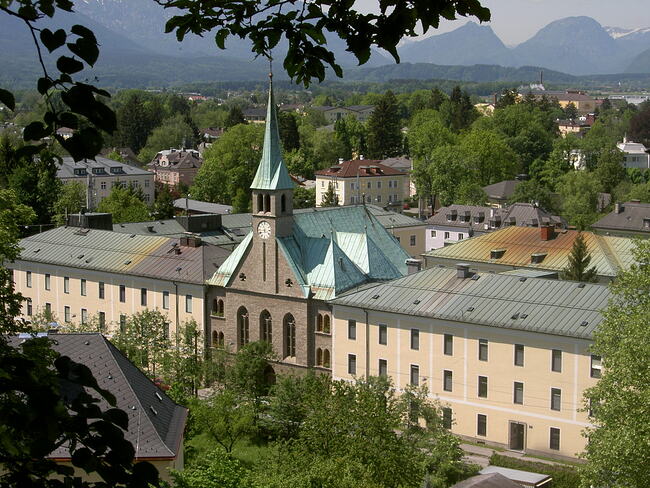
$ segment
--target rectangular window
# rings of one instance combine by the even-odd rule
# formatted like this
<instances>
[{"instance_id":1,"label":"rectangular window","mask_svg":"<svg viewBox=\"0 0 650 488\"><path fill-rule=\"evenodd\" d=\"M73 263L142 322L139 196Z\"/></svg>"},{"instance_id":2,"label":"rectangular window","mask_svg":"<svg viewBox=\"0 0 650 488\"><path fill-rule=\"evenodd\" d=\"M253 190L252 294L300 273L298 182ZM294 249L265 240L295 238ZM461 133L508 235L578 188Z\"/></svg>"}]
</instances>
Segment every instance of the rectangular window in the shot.
<instances>
[{"instance_id":1,"label":"rectangular window","mask_svg":"<svg viewBox=\"0 0 650 488\"><path fill-rule=\"evenodd\" d=\"M447 355L452 356L453 354L453 335L451 334L445 334L444 337L444 354Z\"/></svg>"},{"instance_id":2,"label":"rectangular window","mask_svg":"<svg viewBox=\"0 0 650 488\"><path fill-rule=\"evenodd\" d=\"M450 237L450 232L444 232L444 239L449 239Z\"/></svg>"},{"instance_id":3,"label":"rectangular window","mask_svg":"<svg viewBox=\"0 0 650 488\"><path fill-rule=\"evenodd\" d=\"M169 308L169 292L167 291L163 291L163 306L162 304L163 309L168 310Z\"/></svg>"},{"instance_id":4,"label":"rectangular window","mask_svg":"<svg viewBox=\"0 0 650 488\"><path fill-rule=\"evenodd\" d=\"M387 360L383 359L379 359L378 368L378 372L379 376L381 376L385 377L388 375L387 370Z\"/></svg>"},{"instance_id":5,"label":"rectangular window","mask_svg":"<svg viewBox=\"0 0 650 488\"><path fill-rule=\"evenodd\" d=\"M452 409L448 407L443 407L442 410L442 417L443 427L446 429L451 429L452 425Z\"/></svg>"},{"instance_id":6,"label":"rectangular window","mask_svg":"<svg viewBox=\"0 0 650 488\"><path fill-rule=\"evenodd\" d=\"M100 311L99 313L98 311L99 325L99 330L104 332L106 323L105 318L105 312Z\"/></svg>"},{"instance_id":7,"label":"rectangular window","mask_svg":"<svg viewBox=\"0 0 650 488\"><path fill-rule=\"evenodd\" d=\"M46 273L44 277L45 289L46 290L50 290L51 288L51 277L49 273Z\"/></svg>"},{"instance_id":8,"label":"rectangular window","mask_svg":"<svg viewBox=\"0 0 650 488\"><path fill-rule=\"evenodd\" d=\"M382 199L381 195L377 195L376 200L379 203L381 203Z\"/></svg>"},{"instance_id":9,"label":"rectangular window","mask_svg":"<svg viewBox=\"0 0 650 488\"><path fill-rule=\"evenodd\" d=\"M87 285L86 279L81 279L80 282L80 292L81 296L86 296L87 294L87 289L86 285Z\"/></svg>"},{"instance_id":10,"label":"rectangular window","mask_svg":"<svg viewBox=\"0 0 650 488\"><path fill-rule=\"evenodd\" d=\"M478 414L477 417L477 435L482 436L486 436L487 432L487 416L483 414Z\"/></svg>"},{"instance_id":11,"label":"rectangular window","mask_svg":"<svg viewBox=\"0 0 650 488\"><path fill-rule=\"evenodd\" d=\"M125 331L126 327L126 315L122 314L120 314L120 331L123 332Z\"/></svg>"},{"instance_id":12,"label":"rectangular window","mask_svg":"<svg viewBox=\"0 0 650 488\"><path fill-rule=\"evenodd\" d=\"M411 235L410 238L410 246L415 246L416 244L416 235Z\"/></svg>"},{"instance_id":13,"label":"rectangular window","mask_svg":"<svg viewBox=\"0 0 650 488\"><path fill-rule=\"evenodd\" d=\"M27 298L27 314L28 316L32 316L33 312L33 307L32 300L31 298Z\"/></svg>"},{"instance_id":14,"label":"rectangular window","mask_svg":"<svg viewBox=\"0 0 650 488\"><path fill-rule=\"evenodd\" d=\"M443 390L445 391L449 391L449 392L453 391L453 375L452 371L448 370L444 370L443 377Z\"/></svg>"},{"instance_id":15,"label":"rectangular window","mask_svg":"<svg viewBox=\"0 0 650 488\"><path fill-rule=\"evenodd\" d=\"M51 303L46 303L45 306L45 312L47 316L48 319L48 321L51 316L52 311L51 307Z\"/></svg>"},{"instance_id":16,"label":"rectangular window","mask_svg":"<svg viewBox=\"0 0 650 488\"><path fill-rule=\"evenodd\" d=\"M519 344L515 344L514 347L514 365L517 366L524 366L524 345Z\"/></svg>"},{"instance_id":17,"label":"rectangular window","mask_svg":"<svg viewBox=\"0 0 650 488\"><path fill-rule=\"evenodd\" d=\"M556 388L552 388L551 391L551 409L556 411L560 411L561 409L561 389Z\"/></svg>"},{"instance_id":18,"label":"rectangular window","mask_svg":"<svg viewBox=\"0 0 650 488\"><path fill-rule=\"evenodd\" d=\"M104 299L105 297L105 283L100 281L98 284L98 293L99 299Z\"/></svg>"},{"instance_id":19,"label":"rectangular window","mask_svg":"<svg viewBox=\"0 0 650 488\"><path fill-rule=\"evenodd\" d=\"M64 321L67 323L69 323L71 319L70 308L69 306L65 306L64 309Z\"/></svg>"},{"instance_id":20,"label":"rectangular window","mask_svg":"<svg viewBox=\"0 0 650 488\"><path fill-rule=\"evenodd\" d=\"M410 384L416 386L420 385L419 384L419 366L417 365L411 365L410 370Z\"/></svg>"},{"instance_id":21,"label":"rectangular window","mask_svg":"<svg viewBox=\"0 0 650 488\"><path fill-rule=\"evenodd\" d=\"M100 183L100 187L103 191L104 190L107 188L106 182L102 182Z\"/></svg>"},{"instance_id":22,"label":"rectangular window","mask_svg":"<svg viewBox=\"0 0 650 488\"><path fill-rule=\"evenodd\" d=\"M126 301L126 292L125 285L120 285L119 288L119 301L123 303L127 302Z\"/></svg>"},{"instance_id":23,"label":"rectangular window","mask_svg":"<svg viewBox=\"0 0 650 488\"><path fill-rule=\"evenodd\" d=\"M26 271L26 287L31 288L32 286L32 272L30 271Z\"/></svg>"},{"instance_id":24,"label":"rectangular window","mask_svg":"<svg viewBox=\"0 0 650 488\"><path fill-rule=\"evenodd\" d=\"M550 430L550 440L549 445L550 449L555 450L559 450L560 448L560 429L551 427Z\"/></svg>"},{"instance_id":25,"label":"rectangular window","mask_svg":"<svg viewBox=\"0 0 650 488\"><path fill-rule=\"evenodd\" d=\"M410 348L413 350L419 350L419 329L411 329L410 336Z\"/></svg>"},{"instance_id":26,"label":"rectangular window","mask_svg":"<svg viewBox=\"0 0 650 488\"><path fill-rule=\"evenodd\" d=\"M479 376L478 379L478 397L483 398L487 398L488 392L488 378L485 376Z\"/></svg>"},{"instance_id":27,"label":"rectangular window","mask_svg":"<svg viewBox=\"0 0 650 488\"><path fill-rule=\"evenodd\" d=\"M519 382L514 382L514 387L513 400L514 404L523 404L523 393L524 387L523 383Z\"/></svg>"},{"instance_id":28,"label":"rectangular window","mask_svg":"<svg viewBox=\"0 0 650 488\"><path fill-rule=\"evenodd\" d=\"M431 237L434 238L436 237L436 232L435 230L431 230L430 233Z\"/></svg>"},{"instance_id":29,"label":"rectangular window","mask_svg":"<svg viewBox=\"0 0 650 488\"><path fill-rule=\"evenodd\" d=\"M488 341L485 339L479 339L479 348L478 359L481 361L488 361Z\"/></svg>"},{"instance_id":30,"label":"rectangular window","mask_svg":"<svg viewBox=\"0 0 650 488\"><path fill-rule=\"evenodd\" d=\"M382 183L381 181L377 181L377 189L381 189Z\"/></svg>"},{"instance_id":31,"label":"rectangular window","mask_svg":"<svg viewBox=\"0 0 650 488\"><path fill-rule=\"evenodd\" d=\"M356 375L356 355L352 354L348 354L348 374L352 375Z\"/></svg>"},{"instance_id":32,"label":"rectangular window","mask_svg":"<svg viewBox=\"0 0 650 488\"><path fill-rule=\"evenodd\" d=\"M386 345L387 343L387 325L383 324L379 324L379 344L382 345Z\"/></svg>"},{"instance_id":33,"label":"rectangular window","mask_svg":"<svg viewBox=\"0 0 650 488\"><path fill-rule=\"evenodd\" d=\"M69 277L64 277L64 292L65 294L69 294L70 292L70 281Z\"/></svg>"},{"instance_id":34,"label":"rectangular window","mask_svg":"<svg viewBox=\"0 0 650 488\"><path fill-rule=\"evenodd\" d=\"M147 306L147 288L141 288L141 306Z\"/></svg>"},{"instance_id":35,"label":"rectangular window","mask_svg":"<svg viewBox=\"0 0 650 488\"><path fill-rule=\"evenodd\" d=\"M371 183L369 180L367 183L367 188L370 189L371 187Z\"/></svg>"},{"instance_id":36,"label":"rectangular window","mask_svg":"<svg viewBox=\"0 0 650 488\"><path fill-rule=\"evenodd\" d=\"M458 233L457 241L458 240L463 240L464 236L463 237L463 233Z\"/></svg>"},{"instance_id":37,"label":"rectangular window","mask_svg":"<svg viewBox=\"0 0 650 488\"><path fill-rule=\"evenodd\" d=\"M348 320L348 339L352 340L356 340L356 320Z\"/></svg>"},{"instance_id":38,"label":"rectangular window","mask_svg":"<svg viewBox=\"0 0 650 488\"><path fill-rule=\"evenodd\" d=\"M185 298L185 307L186 313L192 313L192 296L191 294L187 294Z\"/></svg>"},{"instance_id":39,"label":"rectangular window","mask_svg":"<svg viewBox=\"0 0 650 488\"><path fill-rule=\"evenodd\" d=\"M602 361L600 356L596 355L591 355L591 361L590 376L593 378L600 378L602 373Z\"/></svg>"},{"instance_id":40,"label":"rectangular window","mask_svg":"<svg viewBox=\"0 0 650 488\"><path fill-rule=\"evenodd\" d=\"M88 320L88 317L87 310L83 308L81 310L81 324L86 324Z\"/></svg>"},{"instance_id":41,"label":"rectangular window","mask_svg":"<svg viewBox=\"0 0 650 488\"><path fill-rule=\"evenodd\" d=\"M553 349L552 352L552 371L555 372L561 372L562 370L562 352L561 350Z\"/></svg>"}]
</instances>

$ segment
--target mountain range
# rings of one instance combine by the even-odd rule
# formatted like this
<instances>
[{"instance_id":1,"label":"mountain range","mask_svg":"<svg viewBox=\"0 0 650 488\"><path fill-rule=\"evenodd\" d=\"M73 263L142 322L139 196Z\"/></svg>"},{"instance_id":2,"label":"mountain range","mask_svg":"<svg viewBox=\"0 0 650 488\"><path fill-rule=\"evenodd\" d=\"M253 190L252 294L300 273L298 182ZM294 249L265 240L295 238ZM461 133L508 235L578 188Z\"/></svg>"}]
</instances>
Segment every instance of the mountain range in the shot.
<instances>
[{"instance_id":1,"label":"mountain range","mask_svg":"<svg viewBox=\"0 0 650 488\"><path fill-rule=\"evenodd\" d=\"M385 79L391 73L397 78L412 77L422 79L430 74L442 74L469 81L523 80L536 79L541 67L545 70L545 79L570 80L572 75L627 73L650 73L650 29L625 29L614 27L604 27L590 17L567 17L550 23L526 41L514 47L507 47L489 26L469 22L453 31L404 44L398 49L403 65L397 67L389 56L376 50L364 66L358 68L355 57L345 50L345 44L335 36L327 36L328 46L345 69L345 80L360 80ZM182 43L178 43L173 35L164 33L165 22L174 14L173 10L165 10L150 0L77 0L74 14L58 12L54 18L41 22L42 27L68 27L78 22L93 30L101 46L101 55L95 67L81 75L96 79L100 85L117 88L132 87L162 87L194 82L264 80L269 69L265 60L253 58L248 40L228 38L225 52L217 49L213 36L188 35ZM0 15L0 85L24 86L39 75L37 59L32 41L23 24L5 15ZM276 48L276 57L281 59L287 44L281 42ZM277 78L287 78L280 69ZM53 55L46 65L51 66L54 59Z\"/></svg>"}]
</instances>

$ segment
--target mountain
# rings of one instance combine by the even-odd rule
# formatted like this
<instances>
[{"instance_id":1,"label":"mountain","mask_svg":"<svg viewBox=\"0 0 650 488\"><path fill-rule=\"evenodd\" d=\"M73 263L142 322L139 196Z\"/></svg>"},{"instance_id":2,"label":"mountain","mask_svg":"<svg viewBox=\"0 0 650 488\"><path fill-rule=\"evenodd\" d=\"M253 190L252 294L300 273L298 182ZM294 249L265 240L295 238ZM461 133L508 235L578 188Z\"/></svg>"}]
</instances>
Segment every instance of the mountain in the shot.
<instances>
[{"instance_id":1,"label":"mountain","mask_svg":"<svg viewBox=\"0 0 650 488\"><path fill-rule=\"evenodd\" d=\"M444 65L461 65L490 64L513 65L513 57L510 51L496 35L490 26L481 26L473 22L468 22L462 26L448 33L432 36L423 40L406 44L399 49L400 57L403 62L421 63L430 63Z\"/></svg>"},{"instance_id":2,"label":"mountain","mask_svg":"<svg viewBox=\"0 0 650 488\"><path fill-rule=\"evenodd\" d=\"M513 53L517 59L519 64L532 64L573 74L615 73L623 70L627 63L623 50L599 23L592 18L584 17L569 17L552 22L540 30L530 39L513 49Z\"/></svg>"},{"instance_id":3,"label":"mountain","mask_svg":"<svg viewBox=\"0 0 650 488\"><path fill-rule=\"evenodd\" d=\"M650 28L625 29L614 27L604 27L604 28L620 47L625 51L627 56L631 58L635 57L647 49L650 49Z\"/></svg>"},{"instance_id":4,"label":"mountain","mask_svg":"<svg viewBox=\"0 0 650 488\"><path fill-rule=\"evenodd\" d=\"M625 71L627 73L650 73L650 49L647 49L639 54L633 58L627 67Z\"/></svg>"}]
</instances>

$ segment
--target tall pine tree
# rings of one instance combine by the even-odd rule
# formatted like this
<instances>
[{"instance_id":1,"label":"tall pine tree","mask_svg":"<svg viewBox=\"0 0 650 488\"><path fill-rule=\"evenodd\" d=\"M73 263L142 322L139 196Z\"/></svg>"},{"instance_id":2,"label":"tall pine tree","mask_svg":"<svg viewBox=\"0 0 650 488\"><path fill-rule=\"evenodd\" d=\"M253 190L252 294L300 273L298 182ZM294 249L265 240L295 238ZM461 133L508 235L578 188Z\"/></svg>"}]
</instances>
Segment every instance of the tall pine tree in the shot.
<instances>
[{"instance_id":1,"label":"tall pine tree","mask_svg":"<svg viewBox=\"0 0 650 488\"><path fill-rule=\"evenodd\" d=\"M591 258L584 240L583 234L579 233L574 241L568 264L561 273L561 278L565 280L569 280L585 282L597 282L597 271L595 267L588 268Z\"/></svg>"},{"instance_id":2,"label":"tall pine tree","mask_svg":"<svg viewBox=\"0 0 650 488\"><path fill-rule=\"evenodd\" d=\"M368 156L371 158L380 159L397 156L401 154L403 146L402 142L401 123L398 103L394 94L389 89L376 105L372 114L367 123L367 144Z\"/></svg>"},{"instance_id":3,"label":"tall pine tree","mask_svg":"<svg viewBox=\"0 0 650 488\"><path fill-rule=\"evenodd\" d=\"M338 198L334 190L332 183L330 181L327 191L323 194L322 199L320 205L322 207L333 207L338 206Z\"/></svg>"}]
</instances>

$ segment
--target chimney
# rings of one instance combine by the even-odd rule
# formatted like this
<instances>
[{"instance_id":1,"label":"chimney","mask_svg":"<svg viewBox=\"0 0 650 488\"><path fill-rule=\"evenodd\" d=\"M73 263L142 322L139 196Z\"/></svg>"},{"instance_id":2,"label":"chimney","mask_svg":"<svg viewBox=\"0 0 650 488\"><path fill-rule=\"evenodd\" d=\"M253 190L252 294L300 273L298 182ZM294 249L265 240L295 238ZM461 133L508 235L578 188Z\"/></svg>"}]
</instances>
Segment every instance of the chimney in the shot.
<instances>
[{"instance_id":1,"label":"chimney","mask_svg":"<svg viewBox=\"0 0 650 488\"><path fill-rule=\"evenodd\" d=\"M364 155L360 155L359 158L359 160L364 160Z\"/></svg>"},{"instance_id":2,"label":"chimney","mask_svg":"<svg viewBox=\"0 0 650 488\"><path fill-rule=\"evenodd\" d=\"M470 277L472 273L470 273L469 269L470 265L465 263L457 263L456 266L457 274L457 278L465 279Z\"/></svg>"},{"instance_id":3,"label":"chimney","mask_svg":"<svg viewBox=\"0 0 650 488\"><path fill-rule=\"evenodd\" d=\"M407 270L409 275L412 274L419 272L421 270L422 262L421 260L412 258L410 258L406 260Z\"/></svg>"},{"instance_id":4,"label":"chimney","mask_svg":"<svg viewBox=\"0 0 650 488\"><path fill-rule=\"evenodd\" d=\"M540 232L541 240L544 241L548 241L554 238L554 227L553 227L549 225L544 225L540 226Z\"/></svg>"},{"instance_id":5,"label":"chimney","mask_svg":"<svg viewBox=\"0 0 650 488\"><path fill-rule=\"evenodd\" d=\"M623 212L624 208L623 204L619 203L621 202L616 202L614 208L614 212L617 214L619 214Z\"/></svg>"}]
</instances>

